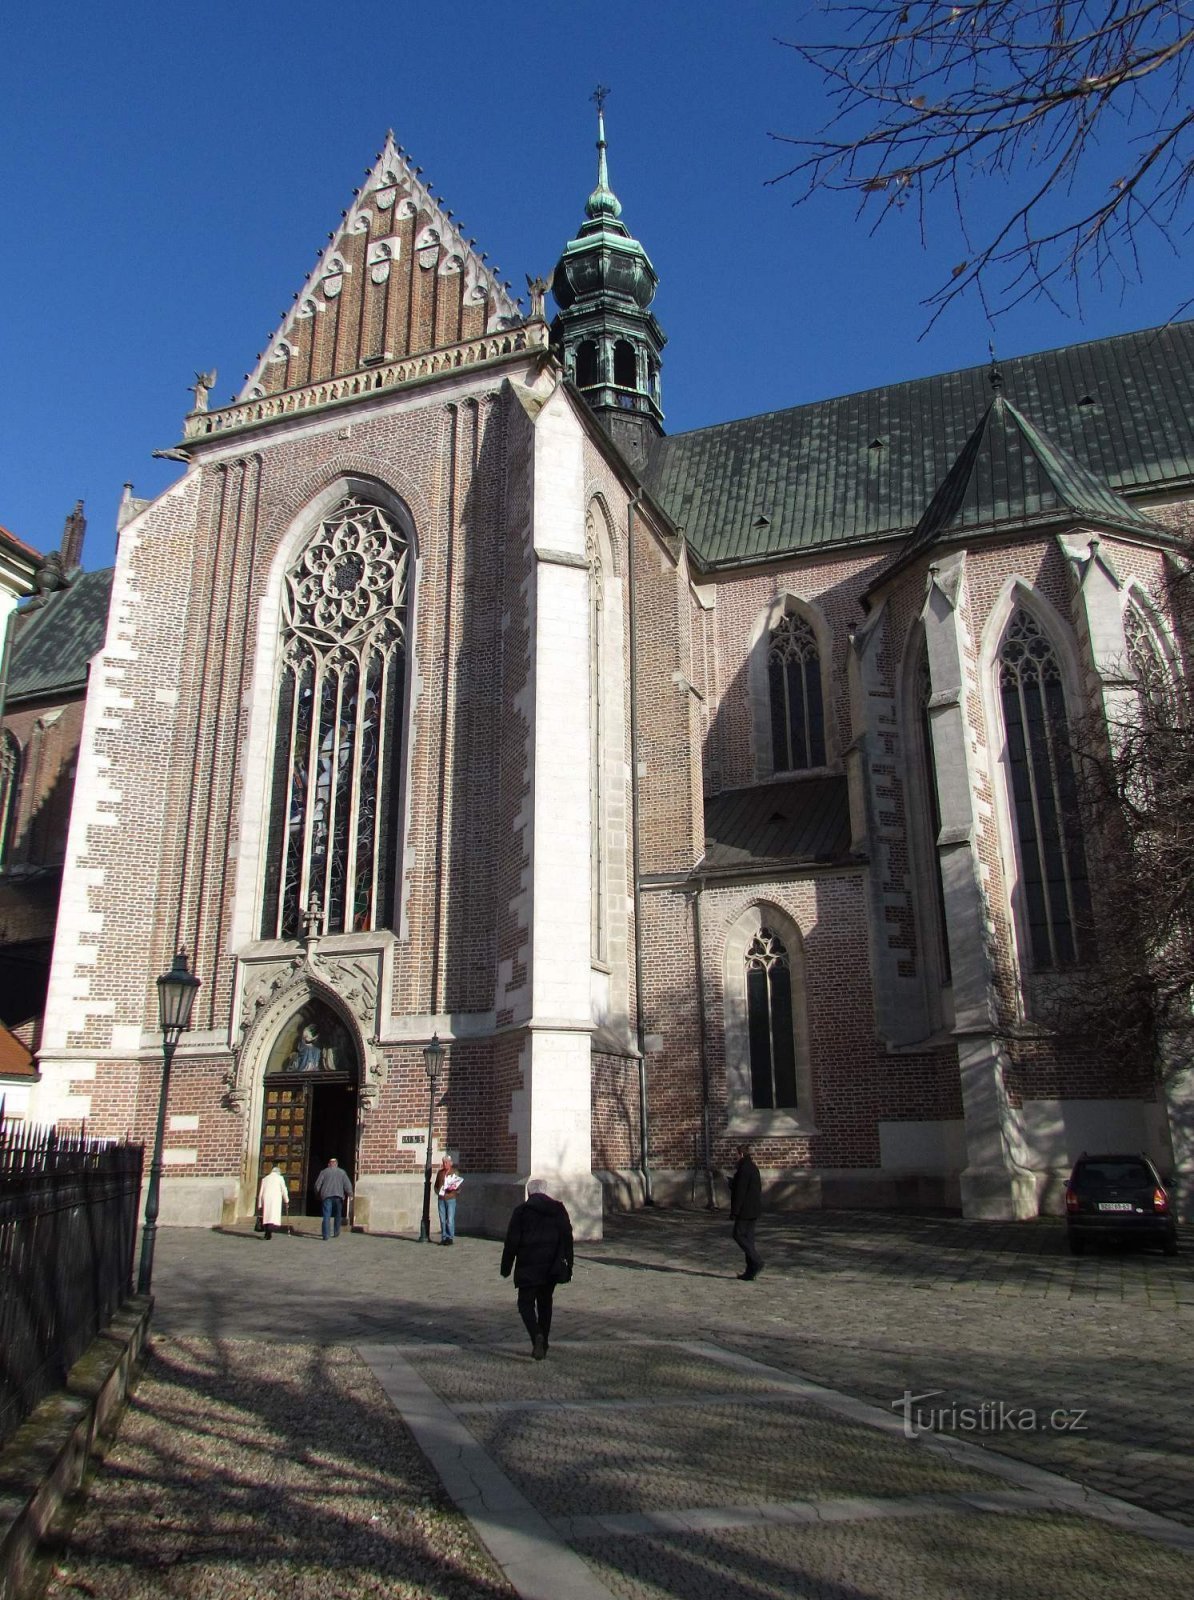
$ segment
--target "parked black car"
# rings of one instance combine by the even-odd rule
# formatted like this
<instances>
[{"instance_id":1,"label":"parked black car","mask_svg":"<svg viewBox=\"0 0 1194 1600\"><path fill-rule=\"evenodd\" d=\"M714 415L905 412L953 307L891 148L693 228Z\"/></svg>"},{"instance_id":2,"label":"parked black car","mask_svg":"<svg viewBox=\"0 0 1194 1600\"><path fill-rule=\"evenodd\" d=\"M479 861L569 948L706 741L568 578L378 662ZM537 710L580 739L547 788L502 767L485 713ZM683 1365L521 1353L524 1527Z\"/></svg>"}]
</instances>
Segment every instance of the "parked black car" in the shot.
<instances>
[{"instance_id":1,"label":"parked black car","mask_svg":"<svg viewBox=\"0 0 1194 1600\"><path fill-rule=\"evenodd\" d=\"M1168 1191L1152 1161L1142 1154L1084 1154L1076 1163L1066 1188L1067 1239L1072 1253L1081 1255L1089 1238L1132 1237L1158 1242L1166 1256L1178 1253L1176 1223Z\"/></svg>"}]
</instances>

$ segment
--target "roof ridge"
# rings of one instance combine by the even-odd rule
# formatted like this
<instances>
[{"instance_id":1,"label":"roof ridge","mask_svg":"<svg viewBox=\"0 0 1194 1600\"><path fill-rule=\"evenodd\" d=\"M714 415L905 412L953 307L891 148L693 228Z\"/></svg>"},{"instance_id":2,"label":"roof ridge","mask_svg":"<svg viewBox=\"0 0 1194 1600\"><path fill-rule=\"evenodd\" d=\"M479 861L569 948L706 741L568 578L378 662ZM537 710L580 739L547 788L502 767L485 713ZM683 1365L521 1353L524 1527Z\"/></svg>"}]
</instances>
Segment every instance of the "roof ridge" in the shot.
<instances>
[{"instance_id":1,"label":"roof ridge","mask_svg":"<svg viewBox=\"0 0 1194 1600\"><path fill-rule=\"evenodd\" d=\"M920 384L966 377L978 373L989 374L990 358L970 365L923 374L917 377L898 379L819 398L707 424L663 436L670 444L704 433L724 430L830 404L843 403L868 395L908 388ZM1141 340L1173 330L1194 327L1194 318L1171 321L1145 329L1131 330L1000 358L1000 366L1004 371L1004 392L1008 390L1007 369L1030 361L1059 356L1129 340Z\"/></svg>"}]
</instances>

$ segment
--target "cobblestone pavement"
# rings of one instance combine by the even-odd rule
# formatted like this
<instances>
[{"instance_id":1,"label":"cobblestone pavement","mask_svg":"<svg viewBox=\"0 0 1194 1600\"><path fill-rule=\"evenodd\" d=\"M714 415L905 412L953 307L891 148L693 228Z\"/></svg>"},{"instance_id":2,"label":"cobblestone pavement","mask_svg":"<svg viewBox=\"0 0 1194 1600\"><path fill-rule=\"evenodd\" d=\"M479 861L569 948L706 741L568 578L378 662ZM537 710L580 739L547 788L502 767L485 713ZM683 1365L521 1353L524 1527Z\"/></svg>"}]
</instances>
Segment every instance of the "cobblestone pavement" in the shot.
<instances>
[{"instance_id":1,"label":"cobblestone pavement","mask_svg":"<svg viewBox=\"0 0 1194 1600\"><path fill-rule=\"evenodd\" d=\"M725 1215L659 1210L611 1220L602 1243L579 1246L575 1282L560 1290L549 1361L530 1363L495 1241L461 1238L452 1251L363 1234L328 1242L163 1229L158 1240L155 1326L159 1333L297 1339L359 1346L426 1447L451 1436L456 1460L479 1462L543 1538L582 1567L596 1594L702 1596L1011 1595L1194 1592L1194 1570L1180 1524L1194 1528L1188 1340L1194 1316L1194 1248L1176 1257L1110 1248L1072 1259L1059 1222L1006 1225L857 1213L816 1213L764 1219L758 1238L768 1266L757 1283L743 1284ZM925 1450L955 1450L943 1480L917 1477ZM1131 1524L1099 1497L1110 1496L1171 1520ZM543 1592L494 1551L523 1594ZM576 1573L550 1600L580 1598ZM974 1474L996 1474L993 1490L976 1488ZM1050 1473L1088 1490L1080 1501ZM473 1515L492 1551L495 1529ZM904 1410L919 1440L903 1439Z\"/></svg>"}]
</instances>

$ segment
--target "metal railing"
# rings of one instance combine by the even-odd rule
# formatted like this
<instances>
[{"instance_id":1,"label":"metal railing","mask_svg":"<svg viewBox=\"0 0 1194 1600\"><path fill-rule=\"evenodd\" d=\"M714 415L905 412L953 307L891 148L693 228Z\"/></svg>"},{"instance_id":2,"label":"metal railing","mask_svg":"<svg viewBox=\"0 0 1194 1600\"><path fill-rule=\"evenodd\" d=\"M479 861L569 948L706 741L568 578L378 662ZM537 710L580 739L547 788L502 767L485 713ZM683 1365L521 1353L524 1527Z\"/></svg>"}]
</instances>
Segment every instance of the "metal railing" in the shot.
<instances>
[{"instance_id":1,"label":"metal railing","mask_svg":"<svg viewBox=\"0 0 1194 1600\"><path fill-rule=\"evenodd\" d=\"M130 1294L143 1154L141 1145L95 1139L6 1119L0 1102L0 1444L9 1437L42 1398L62 1386L70 1368Z\"/></svg>"}]
</instances>

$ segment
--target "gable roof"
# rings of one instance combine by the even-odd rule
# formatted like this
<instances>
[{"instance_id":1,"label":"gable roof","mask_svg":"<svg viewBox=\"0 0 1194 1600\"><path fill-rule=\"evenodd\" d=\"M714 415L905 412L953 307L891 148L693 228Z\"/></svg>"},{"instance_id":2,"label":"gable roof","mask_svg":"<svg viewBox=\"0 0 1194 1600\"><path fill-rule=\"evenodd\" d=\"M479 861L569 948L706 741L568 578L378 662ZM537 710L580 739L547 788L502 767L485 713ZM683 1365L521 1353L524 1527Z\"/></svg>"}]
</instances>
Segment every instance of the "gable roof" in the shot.
<instances>
[{"instance_id":1,"label":"gable roof","mask_svg":"<svg viewBox=\"0 0 1194 1600\"><path fill-rule=\"evenodd\" d=\"M645 485L686 536L697 561L706 569L912 533L990 406L989 367L977 366L658 439L644 473ZM1006 395L1028 427L1053 443L1059 454L1120 495L1181 488L1194 482L1194 320L1000 362ZM1008 477L997 493L1001 517L1030 521L1039 490L1031 449L1008 458Z\"/></svg>"},{"instance_id":2,"label":"gable roof","mask_svg":"<svg viewBox=\"0 0 1194 1600\"><path fill-rule=\"evenodd\" d=\"M1162 530L1052 442L998 392L922 515L903 554L910 557L950 534L1014 521L1019 526L1038 519L1070 515L1084 521L1120 527L1130 532L1156 534Z\"/></svg>"},{"instance_id":3,"label":"gable roof","mask_svg":"<svg viewBox=\"0 0 1194 1600\"><path fill-rule=\"evenodd\" d=\"M8 707L20 700L73 692L86 686L89 662L102 645L105 635L114 568L77 573L68 585L26 605L17 614L10 659L6 700Z\"/></svg>"},{"instance_id":4,"label":"gable roof","mask_svg":"<svg viewBox=\"0 0 1194 1600\"><path fill-rule=\"evenodd\" d=\"M341 376L375 363L455 345L523 320L519 307L462 233L448 210L432 195L390 131L374 165L281 324L238 396L241 402Z\"/></svg>"}]
</instances>

